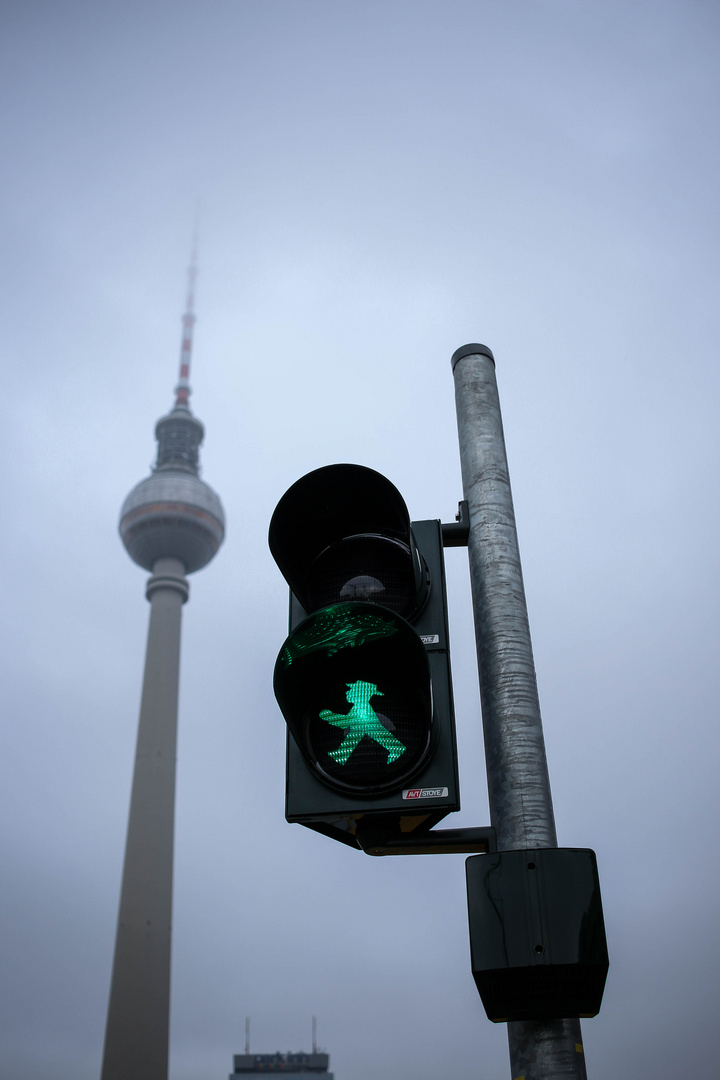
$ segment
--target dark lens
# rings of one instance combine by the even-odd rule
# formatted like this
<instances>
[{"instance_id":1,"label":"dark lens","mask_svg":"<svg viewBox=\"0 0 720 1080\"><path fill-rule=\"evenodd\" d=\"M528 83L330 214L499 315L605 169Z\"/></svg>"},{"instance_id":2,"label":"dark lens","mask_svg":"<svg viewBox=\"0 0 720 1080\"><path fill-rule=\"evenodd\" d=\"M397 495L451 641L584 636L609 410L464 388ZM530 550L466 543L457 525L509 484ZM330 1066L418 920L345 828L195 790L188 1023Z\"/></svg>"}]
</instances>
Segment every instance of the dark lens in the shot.
<instances>
[{"instance_id":1,"label":"dark lens","mask_svg":"<svg viewBox=\"0 0 720 1080\"><path fill-rule=\"evenodd\" d=\"M311 612L338 602L355 600L380 604L404 616L411 614L415 610L416 602L411 554L407 546L398 541L378 536L368 535L348 538L322 552L315 561L308 574L308 598Z\"/></svg>"}]
</instances>

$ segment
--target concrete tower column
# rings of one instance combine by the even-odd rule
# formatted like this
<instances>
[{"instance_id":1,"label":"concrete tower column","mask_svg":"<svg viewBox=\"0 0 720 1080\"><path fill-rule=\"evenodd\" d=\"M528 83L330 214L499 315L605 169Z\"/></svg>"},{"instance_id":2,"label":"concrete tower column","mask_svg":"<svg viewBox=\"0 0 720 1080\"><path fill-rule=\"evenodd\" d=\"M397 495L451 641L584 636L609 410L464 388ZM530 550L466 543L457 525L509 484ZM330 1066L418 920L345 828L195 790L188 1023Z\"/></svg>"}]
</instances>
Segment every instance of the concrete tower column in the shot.
<instances>
[{"instance_id":1,"label":"concrete tower column","mask_svg":"<svg viewBox=\"0 0 720 1080\"><path fill-rule=\"evenodd\" d=\"M182 562L171 557L156 560L145 592L151 605L133 781L102 1072L102 1080L167 1080L168 1054L175 778L181 624L182 606L190 593Z\"/></svg>"}]
</instances>

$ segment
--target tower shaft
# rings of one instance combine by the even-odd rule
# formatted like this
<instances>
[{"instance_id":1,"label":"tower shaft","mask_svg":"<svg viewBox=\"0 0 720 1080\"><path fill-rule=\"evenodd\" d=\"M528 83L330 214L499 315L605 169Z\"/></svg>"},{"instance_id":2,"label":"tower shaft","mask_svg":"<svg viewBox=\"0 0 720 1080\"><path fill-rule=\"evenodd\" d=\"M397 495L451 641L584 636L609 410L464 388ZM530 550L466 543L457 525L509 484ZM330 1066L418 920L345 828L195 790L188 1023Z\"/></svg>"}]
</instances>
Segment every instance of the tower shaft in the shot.
<instances>
[{"instance_id":1,"label":"tower shaft","mask_svg":"<svg viewBox=\"0 0 720 1080\"><path fill-rule=\"evenodd\" d=\"M167 1080L168 1066L175 777L181 622L182 606L189 594L183 563L171 557L156 560L146 593L151 605L133 781L101 1080Z\"/></svg>"}]
</instances>

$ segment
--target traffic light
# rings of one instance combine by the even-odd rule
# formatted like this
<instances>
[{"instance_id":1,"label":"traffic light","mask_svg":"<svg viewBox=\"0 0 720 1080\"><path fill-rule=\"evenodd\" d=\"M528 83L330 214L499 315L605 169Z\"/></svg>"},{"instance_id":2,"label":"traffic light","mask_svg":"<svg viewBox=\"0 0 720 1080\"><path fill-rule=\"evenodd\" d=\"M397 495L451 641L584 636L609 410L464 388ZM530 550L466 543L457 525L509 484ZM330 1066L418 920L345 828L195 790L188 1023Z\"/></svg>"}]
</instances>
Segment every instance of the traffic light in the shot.
<instances>
[{"instance_id":1,"label":"traffic light","mask_svg":"<svg viewBox=\"0 0 720 1080\"><path fill-rule=\"evenodd\" d=\"M290 587L290 633L276 661L273 689L288 726L286 817L356 847L367 847L373 839L426 831L448 814L459 809L456 746L449 657L442 535L440 521L411 522L402 496L387 478L363 466L344 464L320 468L297 481L281 499L270 522L269 541L272 554Z\"/></svg>"}]
</instances>

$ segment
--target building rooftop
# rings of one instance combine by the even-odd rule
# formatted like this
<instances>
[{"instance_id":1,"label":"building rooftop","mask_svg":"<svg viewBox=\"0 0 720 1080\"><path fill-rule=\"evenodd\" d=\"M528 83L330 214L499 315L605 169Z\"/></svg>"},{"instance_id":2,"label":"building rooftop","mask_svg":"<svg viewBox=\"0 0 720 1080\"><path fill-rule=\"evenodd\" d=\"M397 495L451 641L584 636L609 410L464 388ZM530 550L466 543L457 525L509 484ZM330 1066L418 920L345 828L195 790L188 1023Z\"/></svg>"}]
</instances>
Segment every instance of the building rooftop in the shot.
<instances>
[{"instance_id":1,"label":"building rooftop","mask_svg":"<svg viewBox=\"0 0 720 1080\"><path fill-rule=\"evenodd\" d=\"M291 1053L277 1053L271 1054L238 1054L233 1057L234 1071L228 1080L256 1075L264 1075L270 1073L281 1073L284 1080L292 1080L296 1077L308 1078L308 1074L321 1074L325 1080L334 1080L333 1075L328 1072L329 1064L329 1054L321 1052L307 1053L303 1052Z\"/></svg>"}]
</instances>

